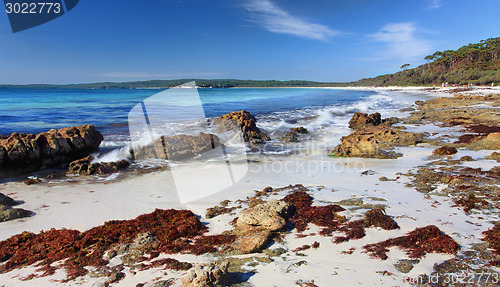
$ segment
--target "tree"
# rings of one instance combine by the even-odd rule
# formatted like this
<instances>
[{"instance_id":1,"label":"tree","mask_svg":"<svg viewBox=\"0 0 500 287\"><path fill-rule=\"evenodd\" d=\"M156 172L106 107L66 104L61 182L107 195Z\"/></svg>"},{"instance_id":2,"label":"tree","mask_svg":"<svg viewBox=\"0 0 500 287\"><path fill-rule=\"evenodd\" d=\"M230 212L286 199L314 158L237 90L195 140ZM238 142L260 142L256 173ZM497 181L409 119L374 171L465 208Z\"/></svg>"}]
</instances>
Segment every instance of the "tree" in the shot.
<instances>
[{"instance_id":1,"label":"tree","mask_svg":"<svg viewBox=\"0 0 500 287\"><path fill-rule=\"evenodd\" d=\"M411 64L403 64L400 68L404 70L405 72L407 70L410 65Z\"/></svg>"}]
</instances>

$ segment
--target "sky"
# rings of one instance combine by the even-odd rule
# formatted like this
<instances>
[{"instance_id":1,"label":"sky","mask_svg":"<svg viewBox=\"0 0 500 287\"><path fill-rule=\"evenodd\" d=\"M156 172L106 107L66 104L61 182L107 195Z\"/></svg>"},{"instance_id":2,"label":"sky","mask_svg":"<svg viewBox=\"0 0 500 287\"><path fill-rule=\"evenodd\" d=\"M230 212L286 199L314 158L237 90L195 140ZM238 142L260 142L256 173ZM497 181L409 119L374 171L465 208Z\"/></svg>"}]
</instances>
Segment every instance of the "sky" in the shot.
<instances>
[{"instance_id":1,"label":"sky","mask_svg":"<svg viewBox=\"0 0 500 287\"><path fill-rule=\"evenodd\" d=\"M50 22L28 30L12 33L6 11L0 8L0 84L19 84L42 83L55 84L111 81L115 82L158 79L199 78L211 79L224 78L266 80L307 80L337 82L351 81L399 71L401 66L407 63L414 67L425 63L424 57L437 51L453 49L485 39L500 36L500 0L348 0L344 1L330 0L150 0L82 0L73 10Z\"/></svg>"}]
</instances>

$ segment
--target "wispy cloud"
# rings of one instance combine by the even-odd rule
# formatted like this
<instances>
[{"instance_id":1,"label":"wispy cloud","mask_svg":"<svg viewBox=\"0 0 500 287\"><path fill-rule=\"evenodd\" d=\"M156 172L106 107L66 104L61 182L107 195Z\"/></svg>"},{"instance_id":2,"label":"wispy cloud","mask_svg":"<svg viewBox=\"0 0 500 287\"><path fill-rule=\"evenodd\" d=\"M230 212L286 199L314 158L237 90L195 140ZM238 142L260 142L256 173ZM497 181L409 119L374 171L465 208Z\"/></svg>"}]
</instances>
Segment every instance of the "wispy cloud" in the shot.
<instances>
[{"instance_id":1,"label":"wispy cloud","mask_svg":"<svg viewBox=\"0 0 500 287\"><path fill-rule=\"evenodd\" d=\"M250 0L243 5L251 14L251 21L260 25L271 32L291 35L304 38L325 41L329 40L330 38L339 34L339 32L331 29L324 25L310 22L304 19L291 15L285 10L277 6L269 0Z\"/></svg>"},{"instance_id":2,"label":"wispy cloud","mask_svg":"<svg viewBox=\"0 0 500 287\"><path fill-rule=\"evenodd\" d=\"M442 5L442 4L441 0L424 0L425 2L425 4L423 8L427 10L432 10L439 9Z\"/></svg>"},{"instance_id":3,"label":"wispy cloud","mask_svg":"<svg viewBox=\"0 0 500 287\"><path fill-rule=\"evenodd\" d=\"M421 58L431 51L432 46L431 42L422 38L417 35L418 30L419 30L415 23L407 22L401 23L392 23L384 26L376 33L368 35L368 38L383 44L379 57L381 59L397 58L407 60L413 60Z\"/></svg>"},{"instance_id":4,"label":"wispy cloud","mask_svg":"<svg viewBox=\"0 0 500 287\"><path fill-rule=\"evenodd\" d=\"M107 72L96 75L101 77L120 78L139 78L156 79L160 78L179 77L204 76L210 76L221 75L224 73L215 73L211 72L201 73L196 73L176 72L158 73L136 72Z\"/></svg>"}]
</instances>

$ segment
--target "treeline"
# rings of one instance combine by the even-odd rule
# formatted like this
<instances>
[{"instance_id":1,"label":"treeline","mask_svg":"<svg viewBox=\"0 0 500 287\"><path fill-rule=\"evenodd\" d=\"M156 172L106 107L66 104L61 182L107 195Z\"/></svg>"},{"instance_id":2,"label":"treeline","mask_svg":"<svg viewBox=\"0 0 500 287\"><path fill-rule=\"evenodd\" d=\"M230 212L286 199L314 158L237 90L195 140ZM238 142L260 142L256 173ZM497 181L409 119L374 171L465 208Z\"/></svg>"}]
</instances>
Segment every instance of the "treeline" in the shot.
<instances>
[{"instance_id":1,"label":"treeline","mask_svg":"<svg viewBox=\"0 0 500 287\"><path fill-rule=\"evenodd\" d=\"M0 85L0 89L145 89L156 88L161 89L175 87L193 81L201 88L216 88L261 87L315 87L338 86L342 86L342 83L328 83L311 81L293 80L288 81L268 80L261 81L255 80L221 79L177 79L175 80L153 80L145 81L123 82L118 83L112 82L93 83L83 84L51 85L44 84L22 85Z\"/></svg>"},{"instance_id":2,"label":"treeline","mask_svg":"<svg viewBox=\"0 0 500 287\"><path fill-rule=\"evenodd\" d=\"M383 75L378 77L360 80L352 83L355 86L391 86L395 85L402 86L432 85L447 82L451 84L462 85L472 84L479 85L488 85L492 83L500 84L500 37L483 40L479 43L466 45L456 50L439 51L425 57L428 63L412 69L408 69L394 74ZM406 64L401 68L407 68Z\"/></svg>"}]
</instances>

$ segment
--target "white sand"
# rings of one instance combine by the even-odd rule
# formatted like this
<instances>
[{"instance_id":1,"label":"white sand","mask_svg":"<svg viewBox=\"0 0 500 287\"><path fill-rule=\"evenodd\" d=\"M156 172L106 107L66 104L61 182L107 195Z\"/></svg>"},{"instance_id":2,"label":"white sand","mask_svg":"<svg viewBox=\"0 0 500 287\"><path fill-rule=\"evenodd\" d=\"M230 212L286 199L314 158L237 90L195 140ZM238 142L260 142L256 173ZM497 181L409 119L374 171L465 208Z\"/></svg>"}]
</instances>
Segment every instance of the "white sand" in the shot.
<instances>
[{"instance_id":1,"label":"white sand","mask_svg":"<svg viewBox=\"0 0 500 287\"><path fill-rule=\"evenodd\" d=\"M400 259L409 258L404 252L395 248L391 249L388 260L372 259L362 251L362 246L404 234L418 227L434 224L464 247L480 240L481 233L493 225L477 219L481 214L467 215L447 198L434 196L428 197L405 185L410 179L400 174L425 163L434 147L425 146L397 149L405 155L396 160L358 159L331 158L321 151L294 156L266 158L259 163L250 164L248 174L238 183L223 191L198 201L183 205L179 204L170 171L156 172L118 182L86 184L54 184L46 183L28 186L18 182L5 184L0 187L0 192L26 202L19 207L37 212L35 216L0 224L0 241L26 230L36 232L53 228L71 228L83 231L112 219L131 219L158 208L163 209L171 208L190 209L195 213L204 216L206 207L211 207L226 199L233 201L243 199L268 186L276 188L299 183L311 188L316 204L324 204L354 197L362 198L364 202L387 204L387 214L393 216L402 229L391 231L368 229L366 238L333 245L331 237L313 236L296 239L293 232L285 237L286 246L290 251L297 247L319 241L320 248L302 251L306 256L299 256L291 251L267 264L261 263L256 267L248 266L248 270L256 269L256 273L248 281L256 286L294 286L297 280L313 281L318 286L354 286L406 286L404 278L415 278L420 274L430 274L434 264L449 259L449 255L431 254L424 257L409 274L401 274L393 265ZM103 279L85 276L67 284L56 282L65 277L61 269L53 276L20 281L19 277L28 275L34 269L30 267L0 275L0 286L99 286ZM152 282L157 278L179 278L184 272L151 269L134 275L127 270L125 279L112 286L134 286L138 283ZM209 234L217 234L232 227L228 223L236 215L222 215L209 220L202 218L210 229ZM190 262L207 262L214 258L208 256L174 255L163 256ZM492 152L460 150L455 158L467 155L480 159ZM495 162L483 160L464 164L473 167L491 167ZM348 218L360 216L364 211L345 212ZM379 181L381 175L393 179L399 177L397 181ZM356 249L352 255L341 254L352 247ZM414 126L413 130L428 130L428 126ZM364 170L374 170L374 175L361 175ZM306 261L306 265L294 266L298 261ZM318 231L314 225L306 233ZM383 275L378 272L388 271L393 275ZM375 201L372 197L385 199L387 201ZM200 188L210 183L200 183ZM287 195L283 192L277 199ZM339 142L329 143L333 147ZM265 256L256 254L247 256ZM277 243L273 248L281 246Z\"/></svg>"}]
</instances>

